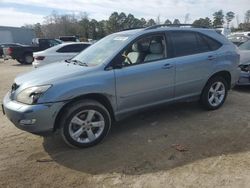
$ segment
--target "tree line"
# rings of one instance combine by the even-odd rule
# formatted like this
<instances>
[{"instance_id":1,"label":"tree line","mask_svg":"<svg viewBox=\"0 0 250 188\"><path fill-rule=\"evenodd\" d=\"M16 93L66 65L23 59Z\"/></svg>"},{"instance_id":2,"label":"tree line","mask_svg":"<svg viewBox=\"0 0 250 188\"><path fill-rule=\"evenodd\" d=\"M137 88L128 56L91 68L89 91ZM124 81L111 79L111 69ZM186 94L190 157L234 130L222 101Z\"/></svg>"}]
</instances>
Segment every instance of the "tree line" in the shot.
<instances>
[{"instance_id":1,"label":"tree line","mask_svg":"<svg viewBox=\"0 0 250 188\"><path fill-rule=\"evenodd\" d=\"M158 24L179 24L181 23L179 19L175 19L171 20L167 19L163 22L160 21L160 15L155 19L136 18L134 15L130 14L127 15L123 12L119 13L114 11L110 16L108 20L104 20L98 21L94 19L90 19L86 13L83 13L79 15L70 14L60 15L53 11L52 14L46 17L43 24L37 23L33 25L26 25L23 27L34 29L37 37L44 38L57 38L60 36L78 36L82 41L86 41L88 39L99 39L111 33L117 32L123 30L134 28L139 28L151 26ZM238 28L231 28L234 30L250 30L250 9L245 14L245 18L243 23L239 23L239 20L235 13L231 11L224 13L221 9L213 14L213 19L207 18L200 18L194 21L193 24L202 26L211 27L219 27L226 24L229 29L231 21L236 18ZM189 14L186 14L184 23L187 23L189 18Z\"/></svg>"}]
</instances>

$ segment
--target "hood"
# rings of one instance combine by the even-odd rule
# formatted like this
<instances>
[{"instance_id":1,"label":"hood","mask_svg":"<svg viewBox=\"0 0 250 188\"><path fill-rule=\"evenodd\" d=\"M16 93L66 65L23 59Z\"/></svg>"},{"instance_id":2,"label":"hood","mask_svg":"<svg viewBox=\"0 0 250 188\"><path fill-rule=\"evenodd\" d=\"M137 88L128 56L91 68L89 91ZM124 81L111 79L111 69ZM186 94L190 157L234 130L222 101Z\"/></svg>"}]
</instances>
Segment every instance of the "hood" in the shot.
<instances>
[{"instance_id":1,"label":"hood","mask_svg":"<svg viewBox=\"0 0 250 188\"><path fill-rule=\"evenodd\" d=\"M64 79L75 77L79 75L84 75L91 72L97 68L95 67L89 67L81 66L76 64L63 62L59 62L57 63L53 63L34 70L30 72L20 75L16 77L15 82L17 85L21 85L26 87L33 86L49 84L53 84L58 81L62 81Z\"/></svg>"},{"instance_id":2,"label":"hood","mask_svg":"<svg viewBox=\"0 0 250 188\"><path fill-rule=\"evenodd\" d=\"M239 51L240 55L240 64L250 64L250 50L241 50Z\"/></svg>"}]
</instances>

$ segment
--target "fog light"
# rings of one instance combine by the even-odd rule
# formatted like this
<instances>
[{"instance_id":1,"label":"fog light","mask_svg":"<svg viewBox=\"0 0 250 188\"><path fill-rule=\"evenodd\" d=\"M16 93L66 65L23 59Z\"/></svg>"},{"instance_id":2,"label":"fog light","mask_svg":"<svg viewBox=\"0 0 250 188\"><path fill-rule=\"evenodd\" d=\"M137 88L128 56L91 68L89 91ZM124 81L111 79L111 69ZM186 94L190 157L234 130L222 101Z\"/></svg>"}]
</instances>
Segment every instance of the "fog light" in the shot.
<instances>
[{"instance_id":1,"label":"fog light","mask_svg":"<svg viewBox=\"0 0 250 188\"><path fill-rule=\"evenodd\" d=\"M19 124L20 122L20 125L33 125L36 121L36 119L22 119L24 120L20 120Z\"/></svg>"}]
</instances>

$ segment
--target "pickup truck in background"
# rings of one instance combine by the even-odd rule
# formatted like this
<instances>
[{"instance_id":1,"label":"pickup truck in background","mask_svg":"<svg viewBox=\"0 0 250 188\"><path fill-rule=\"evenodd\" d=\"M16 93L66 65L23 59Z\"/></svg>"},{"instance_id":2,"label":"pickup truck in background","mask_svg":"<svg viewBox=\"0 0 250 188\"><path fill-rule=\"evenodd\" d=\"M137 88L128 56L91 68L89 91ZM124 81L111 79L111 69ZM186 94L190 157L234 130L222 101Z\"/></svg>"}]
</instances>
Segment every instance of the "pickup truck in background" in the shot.
<instances>
[{"instance_id":1,"label":"pickup truck in background","mask_svg":"<svg viewBox=\"0 0 250 188\"><path fill-rule=\"evenodd\" d=\"M44 39L36 38L32 40L32 45L28 46L15 46L11 47L3 48L3 57L10 57L13 59L17 60L19 63L24 64L30 64L32 63L34 59L33 56L33 52L36 52L44 50L51 47L62 43L63 42L57 39Z\"/></svg>"},{"instance_id":2,"label":"pickup truck in background","mask_svg":"<svg viewBox=\"0 0 250 188\"><path fill-rule=\"evenodd\" d=\"M14 47L19 46L23 46L21 44L15 43L0 43L0 58L4 57L3 56L3 48ZM6 56L5 59L8 59Z\"/></svg>"}]
</instances>

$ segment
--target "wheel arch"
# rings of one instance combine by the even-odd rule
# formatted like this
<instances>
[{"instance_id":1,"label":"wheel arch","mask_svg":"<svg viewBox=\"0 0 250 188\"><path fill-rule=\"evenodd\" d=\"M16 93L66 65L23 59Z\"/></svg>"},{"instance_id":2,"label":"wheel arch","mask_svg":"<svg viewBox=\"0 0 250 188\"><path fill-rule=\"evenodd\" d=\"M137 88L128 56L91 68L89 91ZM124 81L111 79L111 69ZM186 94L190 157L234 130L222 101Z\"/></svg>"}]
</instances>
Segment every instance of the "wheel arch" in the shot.
<instances>
[{"instance_id":1,"label":"wheel arch","mask_svg":"<svg viewBox=\"0 0 250 188\"><path fill-rule=\"evenodd\" d=\"M25 51L22 53L22 57L23 57L28 54L31 54L33 57L33 52L31 51Z\"/></svg>"},{"instance_id":2,"label":"wheel arch","mask_svg":"<svg viewBox=\"0 0 250 188\"><path fill-rule=\"evenodd\" d=\"M222 71L217 72L211 75L207 82L206 83L204 87L205 87L208 82L213 78L217 76L223 77L226 81L228 85L228 89L231 89L231 81L232 77L230 72L226 70L222 70Z\"/></svg>"},{"instance_id":3,"label":"wheel arch","mask_svg":"<svg viewBox=\"0 0 250 188\"><path fill-rule=\"evenodd\" d=\"M61 108L56 117L54 124L53 131L55 131L60 128L60 123L59 123L61 119L63 114L67 108L69 106L73 103L77 101L87 99L91 99L96 101L100 103L107 109L110 114L111 118L111 121L116 121L116 119L114 113L114 108L111 103L109 99L105 94L96 93L92 93L90 94L86 94L79 96L76 97L70 100Z\"/></svg>"}]
</instances>

